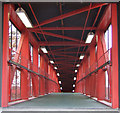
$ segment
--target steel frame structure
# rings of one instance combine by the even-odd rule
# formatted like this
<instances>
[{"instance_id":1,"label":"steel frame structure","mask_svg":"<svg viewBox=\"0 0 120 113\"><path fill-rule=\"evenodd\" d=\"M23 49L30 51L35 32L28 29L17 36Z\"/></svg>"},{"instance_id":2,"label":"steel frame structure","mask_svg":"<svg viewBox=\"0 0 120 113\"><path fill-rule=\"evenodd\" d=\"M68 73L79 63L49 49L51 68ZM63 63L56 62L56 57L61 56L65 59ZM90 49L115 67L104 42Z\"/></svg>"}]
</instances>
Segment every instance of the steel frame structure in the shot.
<instances>
[{"instance_id":1,"label":"steel frame structure","mask_svg":"<svg viewBox=\"0 0 120 113\"><path fill-rule=\"evenodd\" d=\"M8 20L11 19L11 20L22 32L24 36L22 37L21 38L20 44L17 51L19 53L21 52L22 55L27 57L29 60L29 52L28 45L30 41L35 47L34 48L34 54L33 52L34 58L35 58L33 62L37 65L38 65L38 63L36 59L38 59L38 47L41 46L71 46L73 47L67 47L66 49L74 48L73 46L88 46L90 51L90 55L92 55L94 51L90 50L92 46L88 44L86 44L82 41L84 33L84 30L97 30L95 35L98 35L99 41L98 40L99 49L99 53L104 51L105 45L103 39L103 33L111 22L113 28L112 33L113 40L112 57L112 69L111 80L112 78L111 89L112 87L111 93L112 97L110 101L112 102L112 108L117 108L119 107L118 96L118 48L118 37L117 32L118 34L117 21L117 6L114 2L107 7L103 17L98 27L96 29L94 26L100 13L101 9L103 5L106 5L106 3L99 3L101 4L96 4L85 7L84 8L73 11L66 14L62 14L62 8L60 4L60 9L61 15L44 21L40 23L38 21L33 10L31 5L29 3L29 6L34 17L38 25L34 26L34 28L27 30L21 21L15 13L14 9L12 5L4 4L4 15L3 20L4 18L3 27L3 47L4 49L2 53L4 55L0 57L4 58L3 59L2 68L0 71L2 70L2 96L1 105L2 107L6 107L8 106L9 98L8 90L10 86L9 81L9 68L8 63L9 59L9 46L8 41L9 43L8 32ZM53 66L48 63L50 61L49 60L46 55L42 54L41 59L41 66L43 69L44 73L41 73L44 75L45 72L51 74L50 78L49 78L45 75L43 79L42 77L41 80L41 87L40 85L41 91L41 95L45 95L45 84L46 82L44 78L50 79L50 80L55 81L58 86L59 87L56 71L54 71ZM79 14L86 11L88 11L84 26L83 28L79 27L63 27L64 26L63 19L74 15ZM62 59L62 57L66 57L70 57L75 59L75 63L70 65L70 68L72 65L74 70L75 69L74 67L77 61L78 53L82 54L85 52L79 52L79 49L78 49L76 58L75 56L65 55L69 53L75 53L73 52L66 51L62 52L61 50L65 50L61 48L57 50L52 51L50 47L49 48L50 50L48 54L50 58L50 54L51 55L55 61L57 66L63 63L64 63L64 61L60 62L55 60L57 60L54 55L58 56L57 55L61 56L61 57L57 59ZM55 34L53 33L43 31L45 30L83 30L81 40L76 39L71 37L68 37L64 36L64 31L62 35ZM92 27L88 28L87 29L86 24L88 20L89 14L91 9L98 8L99 6L99 10L95 19ZM27 90L24 90L23 88L28 89L27 85L29 81L27 81L27 76L22 77L22 94L21 93L22 99L28 100L29 96ZM45 35L47 35L64 39L73 40L70 42L65 41L61 42L51 42L47 41ZM40 27L42 26L49 23L53 22L58 20L61 20L62 27L50 27L51 28L45 27ZM44 42L40 41L40 42L35 41L32 34L29 32L33 32L42 34L45 40ZM35 82L33 82L34 92L34 96L38 97L38 81L36 76L31 79ZM23 75L23 74L27 75L28 73L27 71L34 73L36 71L35 67L33 70L24 70L27 65L24 61L23 66L18 64L16 64L13 62L9 62L15 65L19 65L19 66L24 68L22 74ZM54 86L55 92L59 92L55 86L49 82L47 83L51 85L48 87L48 92L46 93L51 93L52 89L50 89L50 86ZM98 88L98 99L101 99L102 94L100 93L104 90ZM89 74L91 75L95 72L99 71L99 67L98 69ZM16 54L14 62L15 61L17 61L18 57ZM59 70L63 70L63 67L60 67ZM87 61L83 60L82 62L83 64ZM110 62L107 62L104 66L108 64ZM67 58L67 61L70 61L69 58ZM76 92L79 92L78 89L76 89ZM9 12L10 16L7 16ZM99 79L97 83L100 83ZM105 84L102 84L103 88ZM39 40L41 39L37 36ZM84 47L83 51L86 48ZM49 69L48 70L48 66L49 64ZM90 88L87 85L88 89ZM94 41L96 37L95 37L93 41ZM102 37L101 41L100 37ZM88 51L84 53L86 54ZM83 84L84 86L87 84ZM79 75L78 73L77 78ZM79 80L82 81L83 79ZM19 22L20 26L18 24ZM100 56L100 54L97 55ZM69 69L69 67L66 68ZM91 43L94 44L93 42ZM104 59L105 61L105 56ZM15 71L15 66L14 69Z\"/></svg>"}]
</instances>

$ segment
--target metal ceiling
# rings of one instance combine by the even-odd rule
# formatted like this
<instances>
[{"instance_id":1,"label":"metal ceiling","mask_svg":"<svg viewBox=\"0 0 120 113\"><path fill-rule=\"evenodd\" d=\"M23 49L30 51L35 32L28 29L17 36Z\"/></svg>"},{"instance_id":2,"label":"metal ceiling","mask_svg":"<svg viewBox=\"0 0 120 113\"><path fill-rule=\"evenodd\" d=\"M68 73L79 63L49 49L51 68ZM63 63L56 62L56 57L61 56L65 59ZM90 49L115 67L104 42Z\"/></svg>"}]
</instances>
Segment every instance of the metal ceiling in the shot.
<instances>
[{"instance_id":1,"label":"metal ceiling","mask_svg":"<svg viewBox=\"0 0 120 113\"><path fill-rule=\"evenodd\" d=\"M59 80L63 81L62 82L61 86L63 87L63 92L70 92L74 89L72 84L76 82L72 79L76 76L75 69L77 69L76 64L80 63L79 56L82 54L86 54L86 51L89 46L89 44L85 44L85 41L87 37L87 34L91 31L94 33L107 5L106 3L66 3L68 2L61 3L57 3L53 2L49 3L49 2L44 3L40 2L42 3L23 3L15 4L15 8L22 7L26 12L32 23L34 27L34 28L29 29L35 36L36 40L39 41L40 46L44 46L47 48L48 52L48 57L49 59L54 61L56 63L52 65L54 65L58 67L57 72L61 73L60 74Z\"/></svg>"}]
</instances>

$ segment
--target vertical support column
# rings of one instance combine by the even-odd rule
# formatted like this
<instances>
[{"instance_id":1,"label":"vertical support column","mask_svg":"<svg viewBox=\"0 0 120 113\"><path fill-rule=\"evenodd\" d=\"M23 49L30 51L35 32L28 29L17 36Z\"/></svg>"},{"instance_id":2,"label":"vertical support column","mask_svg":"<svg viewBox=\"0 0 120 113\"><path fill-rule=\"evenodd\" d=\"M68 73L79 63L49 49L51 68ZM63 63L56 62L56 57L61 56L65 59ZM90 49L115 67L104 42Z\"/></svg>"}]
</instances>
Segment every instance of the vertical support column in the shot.
<instances>
[{"instance_id":1,"label":"vertical support column","mask_svg":"<svg viewBox=\"0 0 120 113\"><path fill-rule=\"evenodd\" d=\"M119 109L120 107L120 46L118 46L118 61L119 59L118 63L119 67L118 65L119 77ZM120 37L120 14L119 16L120 12L120 2L117 3L118 9L117 15L118 17L118 37ZM118 45L120 45L120 38L118 38Z\"/></svg>"},{"instance_id":2,"label":"vertical support column","mask_svg":"<svg viewBox=\"0 0 120 113\"><path fill-rule=\"evenodd\" d=\"M33 46L33 65L34 63L33 67L33 71L38 72L38 48ZM38 97L39 93L39 81L38 76L34 76L34 74L32 78L33 80L33 95L36 97Z\"/></svg>"},{"instance_id":3,"label":"vertical support column","mask_svg":"<svg viewBox=\"0 0 120 113\"><path fill-rule=\"evenodd\" d=\"M21 72L21 98L24 99L28 99L29 95L30 88L29 87L28 71L23 69ZM21 50L21 57L22 55L21 60L21 64L26 67L28 67L29 63L28 65L29 61L28 63L29 57L29 44L28 33L23 34L25 35L25 40L24 38L23 44Z\"/></svg>"},{"instance_id":4,"label":"vertical support column","mask_svg":"<svg viewBox=\"0 0 120 113\"><path fill-rule=\"evenodd\" d=\"M45 79L42 77L40 77L40 89L41 95L44 95L45 93ZM41 57L40 64L41 68L40 66L41 74L44 75L44 58L42 54Z\"/></svg>"},{"instance_id":5,"label":"vertical support column","mask_svg":"<svg viewBox=\"0 0 120 113\"><path fill-rule=\"evenodd\" d=\"M3 49L4 47L3 52L3 59L2 68L3 66L2 71L2 107L7 107L8 105L8 100L9 94L8 96L8 91L9 87L8 89L9 85L9 69L7 61L9 60L9 35L8 37L9 31L8 32L9 26L8 24L9 20L9 14L8 16L9 12L9 6L10 5L6 4L4 6L4 15L3 30Z\"/></svg>"},{"instance_id":6,"label":"vertical support column","mask_svg":"<svg viewBox=\"0 0 120 113\"><path fill-rule=\"evenodd\" d=\"M1 96L2 90L1 92L2 88L2 58L3 60L2 55L2 48L3 44L2 39L2 2L0 2L0 108L1 106Z\"/></svg>"},{"instance_id":7,"label":"vertical support column","mask_svg":"<svg viewBox=\"0 0 120 113\"><path fill-rule=\"evenodd\" d=\"M112 22L111 20L112 28L112 78L111 76L112 80L112 108L118 108L119 104L118 106L118 38L117 23L117 6L114 2L112 5Z\"/></svg>"},{"instance_id":8,"label":"vertical support column","mask_svg":"<svg viewBox=\"0 0 120 113\"><path fill-rule=\"evenodd\" d=\"M49 80L48 85L49 85L48 88L49 86L48 90L49 88L49 93L53 92L52 91L52 81ZM49 67L49 78L52 79L52 68L50 64Z\"/></svg>"},{"instance_id":9,"label":"vertical support column","mask_svg":"<svg viewBox=\"0 0 120 113\"><path fill-rule=\"evenodd\" d=\"M96 91L98 100L102 100L105 99L105 74L103 70L99 70L97 73L96 84L97 82L96 87L97 88ZM101 40L101 36L102 32L98 31L97 30L98 40L97 47L98 45L97 49L98 47L97 52L97 60L100 59L97 64L98 64L98 67L102 65L104 63L105 63L104 57L101 58L101 57L104 53L102 46Z\"/></svg>"},{"instance_id":10,"label":"vertical support column","mask_svg":"<svg viewBox=\"0 0 120 113\"><path fill-rule=\"evenodd\" d=\"M48 60L46 59L45 58L44 62L45 60L44 65L45 76L48 77L47 73L48 75ZM48 94L48 81L49 80L45 79L45 93Z\"/></svg>"}]
</instances>

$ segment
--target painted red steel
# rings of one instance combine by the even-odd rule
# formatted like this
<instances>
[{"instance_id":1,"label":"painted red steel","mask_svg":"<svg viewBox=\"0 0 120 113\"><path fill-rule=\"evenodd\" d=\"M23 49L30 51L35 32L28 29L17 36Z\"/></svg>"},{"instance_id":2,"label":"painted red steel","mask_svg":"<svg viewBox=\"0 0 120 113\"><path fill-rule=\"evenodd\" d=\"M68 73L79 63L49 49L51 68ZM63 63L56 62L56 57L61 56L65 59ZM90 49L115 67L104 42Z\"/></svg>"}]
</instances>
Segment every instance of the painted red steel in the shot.
<instances>
[{"instance_id":1,"label":"painted red steel","mask_svg":"<svg viewBox=\"0 0 120 113\"><path fill-rule=\"evenodd\" d=\"M84 33L84 29L85 30L88 19L90 12L92 4L91 2L89 8L85 22L83 31L82 32L81 41L82 41ZM80 46L79 46L76 57L78 57L78 53L80 49ZM76 63L76 59L74 64L75 66ZM84 46L84 48L85 48L85 47ZM84 51L84 50L83 49L83 51Z\"/></svg>"},{"instance_id":2,"label":"painted red steel","mask_svg":"<svg viewBox=\"0 0 120 113\"><path fill-rule=\"evenodd\" d=\"M8 106L9 96L8 91L9 93L9 69L7 61L8 61L9 57L9 42L8 44L9 40L8 33L9 35L8 28L9 30L8 22L9 18L8 15L9 11L9 7L8 4L5 4L4 7L4 16L3 20L4 18L3 29L3 38L4 36L3 41L3 57L2 72L2 96L1 100L2 98L1 106L3 107L7 107Z\"/></svg>"},{"instance_id":3,"label":"painted red steel","mask_svg":"<svg viewBox=\"0 0 120 113\"><path fill-rule=\"evenodd\" d=\"M112 77L111 75L112 83L112 108L118 108L119 106L119 101L118 103L119 99L118 93L119 95L118 90L118 35L117 24L118 26L117 21L117 4L113 3L112 6L112 11L111 9L112 17L112 22L111 20L112 28L112 38L113 36L112 41L112 47L113 45L112 52L112 66L113 64L112 69Z\"/></svg>"},{"instance_id":4,"label":"painted red steel","mask_svg":"<svg viewBox=\"0 0 120 113\"><path fill-rule=\"evenodd\" d=\"M80 46L78 47L83 46L89 46L90 44L82 42L77 42L63 41L51 41L47 42L45 41L41 41L40 43L39 41L39 46Z\"/></svg>"},{"instance_id":5,"label":"painted red steel","mask_svg":"<svg viewBox=\"0 0 120 113\"><path fill-rule=\"evenodd\" d=\"M46 30L84 30L82 29L87 30L96 30L96 27L84 27L86 28L80 27L41 27L41 29L39 28L28 28L28 30L32 31L30 32L34 31L33 32L35 31Z\"/></svg>"},{"instance_id":6,"label":"painted red steel","mask_svg":"<svg viewBox=\"0 0 120 113\"><path fill-rule=\"evenodd\" d=\"M34 17L38 25L39 25L39 23L34 12L30 3L29 2L29 6ZM47 40L45 36L43 31L42 30L41 27L39 27L41 30L40 30L46 42L47 42ZM54 60L55 60L54 54L52 52L50 47L48 47L50 51L50 53L48 53L49 57L51 52L52 55ZM36 32L35 33L36 35Z\"/></svg>"},{"instance_id":7,"label":"painted red steel","mask_svg":"<svg viewBox=\"0 0 120 113\"><path fill-rule=\"evenodd\" d=\"M21 65L25 66L26 67L31 69L36 72L38 71L38 43L33 36L25 27L21 21L16 14L13 7L11 5L7 4L5 4L4 7L4 20L3 27L3 48L4 48L3 55L3 72L4 74L2 76L3 80L2 78L2 107L6 107L8 106L8 102L11 101L10 96L9 98L10 94L11 82L13 82L9 79L15 75L9 71L9 66L7 62L8 62L9 58L9 54L11 53L9 50L9 39L8 34L10 34L6 32L8 32L9 25L8 27L9 17L13 23L21 32L22 36L18 46L18 48L16 52L14 61L17 62L18 62L18 58L20 53L21 53ZM28 100L31 97L30 92L30 83L29 72L24 69L20 69L21 73L21 98L19 99L24 99ZM38 77L31 74L32 78L33 93L32 96L34 96L38 97L39 96L38 92L39 94L39 84ZM41 58L41 69L44 64L44 70L41 71L42 74L42 71L44 76L48 76L48 70L47 72L48 62L48 58L46 58L46 55L43 55ZM41 86L40 89L41 95L47 94L49 91L48 87L43 80L40 85ZM29 41L33 46L33 61L34 65L31 64L29 60L30 55L29 48ZM51 84L53 84L54 88L53 92L58 92L60 91L56 85L56 84L51 81ZM53 70L54 72L54 76L53 80L57 82L55 83L58 83L58 81L55 70ZM10 16L8 16L9 12L10 10ZM18 99L16 99L12 101L16 101ZM13 70L15 71L16 66ZM49 77L52 76L51 74ZM43 61L42 59L43 56ZM37 66L34 66L35 65ZM48 81L47 82L48 84Z\"/></svg>"},{"instance_id":8,"label":"painted red steel","mask_svg":"<svg viewBox=\"0 0 120 113\"><path fill-rule=\"evenodd\" d=\"M28 85L30 81L30 79L28 79L28 71L26 70L22 70L21 73L21 98L24 99L28 99L29 98L29 94L30 90L29 85ZM28 61L25 59L29 59L29 42L28 35L29 37L28 33L26 33L24 34L26 38L24 39L23 44L21 50L21 56L23 56L21 59L21 64L26 67L28 67Z\"/></svg>"},{"instance_id":9,"label":"painted red steel","mask_svg":"<svg viewBox=\"0 0 120 113\"><path fill-rule=\"evenodd\" d=\"M44 34L50 36L52 36L56 38L56 37L59 38L70 40L80 42L80 41L81 40L77 39L70 37L57 34L49 32L47 32L43 31L43 32L38 31L34 31L35 33Z\"/></svg>"},{"instance_id":10,"label":"painted red steel","mask_svg":"<svg viewBox=\"0 0 120 113\"><path fill-rule=\"evenodd\" d=\"M40 22L42 23L33 27L35 27L42 26L49 23L63 19L71 16L76 15L89 10L89 6L86 6L86 7L72 11L68 13L55 17L49 19L42 22ZM91 9L97 8L101 6L107 5L107 3L99 3L101 4L96 4L92 5Z\"/></svg>"},{"instance_id":11,"label":"painted red steel","mask_svg":"<svg viewBox=\"0 0 120 113\"><path fill-rule=\"evenodd\" d=\"M112 26L112 53L111 52L112 56L111 62L112 60L112 65L109 65L104 68L100 70L96 73L94 73L90 76L83 80L77 84L76 85L75 92L79 92L88 95L90 95L90 97L95 97L99 100L104 100L108 102L112 103L112 108L117 108L119 107L118 102L118 63L118 46L117 41L118 43L117 28L117 5L115 4L110 4L112 5L108 5L104 14L101 20L99 26L98 24L98 29L94 38L95 39L98 37L98 42L96 42L97 46L97 54L95 51L95 44L91 45L88 52L90 53L89 56L85 56L80 66L77 74L77 78L76 83L82 78L90 72L88 71L92 71L95 70L98 65L98 67L101 65L107 61L108 61L108 53L106 53L106 47L105 43L104 34L105 31L111 22ZM105 86L106 88L105 81L105 70L107 70L109 78L108 80L110 87L109 95L109 99L106 99L106 91ZM99 15L101 8L100 8L97 16ZM92 64L97 63L94 65ZM97 41L96 40L92 40L95 41ZM111 50L111 49L109 50L110 52ZM90 61L89 59L90 57ZM95 20L96 22L96 19Z\"/></svg>"}]
</instances>

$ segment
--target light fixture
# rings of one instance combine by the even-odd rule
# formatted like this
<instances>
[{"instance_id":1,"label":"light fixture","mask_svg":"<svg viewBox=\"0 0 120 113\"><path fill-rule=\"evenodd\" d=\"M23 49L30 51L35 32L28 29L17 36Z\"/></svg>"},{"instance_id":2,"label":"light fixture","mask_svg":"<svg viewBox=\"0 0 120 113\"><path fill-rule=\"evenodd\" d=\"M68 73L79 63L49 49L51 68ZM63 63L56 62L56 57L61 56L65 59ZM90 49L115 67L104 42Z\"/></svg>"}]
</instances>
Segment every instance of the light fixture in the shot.
<instances>
[{"instance_id":1,"label":"light fixture","mask_svg":"<svg viewBox=\"0 0 120 113\"><path fill-rule=\"evenodd\" d=\"M41 47L41 49L43 52L44 53L48 53L47 49L45 47Z\"/></svg>"},{"instance_id":2,"label":"light fixture","mask_svg":"<svg viewBox=\"0 0 120 113\"><path fill-rule=\"evenodd\" d=\"M57 72L57 76L60 76L59 72L58 74Z\"/></svg>"},{"instance_id":3,"label":"light fixture","mask_svg":"<svg viewBox=\"0 0 120 113\"><path fill-rule=\"evenodd\" d=\"M23 23L27 28L32 28L33 27L29 18L28 17L28 16L23 8L21 8L21 7L17 9L16 12L19 17Z\"/></svg>"},{"instance_id":4,"label":"light fixture","mask_svg":"<svg viewBox=\"0 0 120 113\"><path fill-rule=\"evenodd\" d=\"M50 60L50 63L53 64L54 64L54 61Z\"/></svg>"},{"instance_id":5,"label":"light fixture","mask_svg":"<svg viewBox=\"0 0 120 113\"><path fill-rule=\"evenodd\" d=\"M74 77L74 80L76 80L76 77Z\"/></svg>"},{"instance_id":6,"label":"light fixture","mask_svg":"<svg viewBox=\"0 0 120 113\"><path fill-rule=\"evenodd\" d=\"M84 57L84 55L82 55L78 58L81 59L85 58Z\"/></svg>"},{"instance_id":7,"label":"light fixture","mask_svg":"<svg viewBox=\"0 0 120 113\"><path fill-rule=\"evenodd\" d=\"M57 67L55 67L53 68L57 70Z\"/></svg>"},{"instance_id":8,"label":"light fixture","mask_svg":"<svg viewBox=\"0 0 120 113\"><path fill-rule=\"evenodd\" d=\"M74 92L74 90L71 91Z\"/></svg>"},{"instance_id":9,"label":"light fixture","mask_svg":"<svg viewBox=\"0 0 120 113\"><path fill-rule=\"evenodd\" d=\"M79 67L80 65L81 64L77 64L76 67Z\"/></svg>"},{"instance_id":10,"label":"light fixture","mask_svg":"<svg viewBox=\"0 0 120 113\"><path fill-rule=\"evenodd\" d=\"M61 81L59 81L59 84L61 84Z\"/></svg>"},{"instance_id":11,"label":"light fixture","mask_svg":"<svg viewBox=\"0 0 120 113\"><path fill-rule=\"evenodd\" d=\"M75 73L77 73L77 70L75 70Z\"/></svg>"},{"instance_id":12,"label":"light fixture","mask_svg":"<svg viewBox=\"0 0 120 113\"><path fill-rule=\"evenodd\" d=\"M92 40L94 36L94 33L93 32L89 32L87 36L87 38L85 42L86 43L91 43Z\"/></svg>"},{"instance_id":13,"label":"light fixture","mask_svg":"<svg viewBox=\"0 0 120 113\"><path fill-rule=\"evenodd\" d=\"M75 84L73 84L73 87L75 87Z\"/></svg>"},{"instance_id":14,"label":"light fixture","mask_svg":"<svg viewBox=\"0 0 120 113\"><path fill-rule=\"evenodd\" d=\"M62 87L59 88L62 90Z\"/></svg>"}]
</instances>

